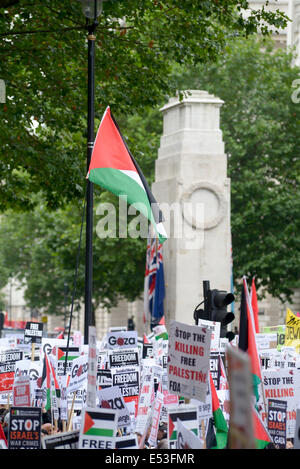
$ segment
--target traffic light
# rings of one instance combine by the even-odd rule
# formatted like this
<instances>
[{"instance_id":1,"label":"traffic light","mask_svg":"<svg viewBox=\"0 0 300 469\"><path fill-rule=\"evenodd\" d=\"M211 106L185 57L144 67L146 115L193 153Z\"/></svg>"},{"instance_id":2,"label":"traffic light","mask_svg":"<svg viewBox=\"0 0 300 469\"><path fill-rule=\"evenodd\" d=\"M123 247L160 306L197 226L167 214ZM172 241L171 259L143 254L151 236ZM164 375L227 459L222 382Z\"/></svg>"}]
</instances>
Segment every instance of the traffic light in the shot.
<instances>
[{"instance_id":1,"label":"traffic light","mask_svg":"<svg viewBox=\"0 0 300 469\"><path fill-rule=\"evenodd\" d=\"M203 281L203 301L195 308L194 312L194 316L195 324L198 324L198 320L201 319L212 321L219 322L221 323L220 330L220 338L228 338L230 342L234 337L234 333L230 331L227 331L227 325L233 321L235 317L233 313L227 311L227 306L234 301L234 295L225 291L215 289L211 290L209 281ZM204 303L204 309L198 309L198 308Z\"/></svg>"},{"instance_id":2,"label":"traffic light","mask_svg":"<svg viewBox=\"0 0 300 469\"><path fill-rule=\"evenodd\" d=\"M127 330L129 331L131 331L135 330L135 324L133 318L133 317L129 318L128 319L128 323Z\"/></svg>"},{"instance_id":3,"label":"traffic light","mask_svg":"<svg viewBox=\"0 0 300 469\"><path fill-rule=\"evenodd\" d=\"M233 313L227 311L227 306L234 301L234 295L225 291L221 290L214 289L209 291L211 310L211 321L221 322L220 335L221 338L228 338L230 342L234 337L234 333L230 331L227 333L227 325L233 321L235 317Z\"/></svg>"}]
</instances>

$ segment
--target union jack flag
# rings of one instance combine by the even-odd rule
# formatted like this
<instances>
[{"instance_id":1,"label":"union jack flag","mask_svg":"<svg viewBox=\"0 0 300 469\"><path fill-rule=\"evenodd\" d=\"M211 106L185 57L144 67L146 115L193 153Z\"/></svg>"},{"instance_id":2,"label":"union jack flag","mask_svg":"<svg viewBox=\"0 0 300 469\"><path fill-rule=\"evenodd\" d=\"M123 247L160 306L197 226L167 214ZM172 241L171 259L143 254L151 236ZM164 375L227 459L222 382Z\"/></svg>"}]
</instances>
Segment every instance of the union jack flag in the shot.
<instances>
[{"instance_id":1,"label":"union jack flag","mask_svg":"<svg viewBox=\"0 0 300 469\"><path fill-rule=\"evenodd\" d=\"M163 264L162 245L155 236L153 238L149 232L147 243L144 289L144 324L148 321L159 321L164 314L163 302L165 294L164 275Z\"/></svg>"}]
</instances>

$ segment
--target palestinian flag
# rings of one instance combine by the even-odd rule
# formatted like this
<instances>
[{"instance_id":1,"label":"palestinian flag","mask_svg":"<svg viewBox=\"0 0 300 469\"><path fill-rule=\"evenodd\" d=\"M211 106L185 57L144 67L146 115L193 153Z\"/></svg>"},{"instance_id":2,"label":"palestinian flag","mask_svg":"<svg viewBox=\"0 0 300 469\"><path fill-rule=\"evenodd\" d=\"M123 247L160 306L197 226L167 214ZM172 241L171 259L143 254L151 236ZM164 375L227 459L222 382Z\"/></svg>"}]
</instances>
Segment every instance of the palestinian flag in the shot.
<instances>
[{"instance_id":1,"label":"palestinian flag","mask_svg":"<svg viewBox=\"0 0 300 469\"><path fill-rule=\"evenodd\" d=\"M104 188L127 201L131 205L135 206L153 225L161 243L167 239L167 235L162 224L163 218L162 214L154 197L151 192L142 172L134 158L130 152L117 124L111 112L109 107L107 107L99 127L94 144L91 160L87 177L90 181Z\"/></svg>"},{"instance_id":2,"label":"palestinian flag","mask_svg":"<svg viewBox=\"0 0 300 469\"><path fill-rule=\"evenodd\" d=\"M251 302L246 281L243 277L243 283L241 301L240 317L239 338L238 347L249 354L253 385L253 391L257 402L259 399L259 386L262 381L262 377L259 356L256 343L255 332L255 326Z\"/></svg>"},{"instance_id":3,"label":"palestinian flag","mask_svg":"<svg viewBox=\"0 0 300 469\"><path fill-rule=\"evenodd\" d=\"M45 409L48 410L51 408L51 382L50 380L51 376L51 372L47 354L46 352L44 355L43 367L42 372L42 376L38 379L37 384L39 388L46 387L46 400Z\"/></svg>"},{"instance_id":4,"label":"palestinian flag","mask_svg":"<svg viewBox=\"0 0 300 469\"><path fill-rule=\"evenodd\" d=\"M262 449L266 448L266 446L273 443L270 435L264 425L256 409L253 406L253 422L254 434L256 445L256 449Z\"/></svg>"},{"instance_id":5,"label":"palestinian flag","mask_svg":"<svg viewBox=\"0 0 300 469\"><path fill-rule=\"evenodd\" d=\"M227 424L220 406L219 400L211 374L210 375L210 382L212 401L212 406L213 418L215 430L216 446L209 447L211 449L225 449L227 445L228 435L228 429Z\"/></svg>"},{"instance_id":6,"label":"palestinian flag","mask_svg":"<svg viewBox=\"0 0 300 469\"><path fill-rule=\"evenodd\" d=\"M255 282L255 277L253 277L252 281L251 292L250 297L251 295L251 302L254 318L255 328L255 332L258 333L259 333L259 329L258 308L257 296Z\"/></svg>"}]
</instances>

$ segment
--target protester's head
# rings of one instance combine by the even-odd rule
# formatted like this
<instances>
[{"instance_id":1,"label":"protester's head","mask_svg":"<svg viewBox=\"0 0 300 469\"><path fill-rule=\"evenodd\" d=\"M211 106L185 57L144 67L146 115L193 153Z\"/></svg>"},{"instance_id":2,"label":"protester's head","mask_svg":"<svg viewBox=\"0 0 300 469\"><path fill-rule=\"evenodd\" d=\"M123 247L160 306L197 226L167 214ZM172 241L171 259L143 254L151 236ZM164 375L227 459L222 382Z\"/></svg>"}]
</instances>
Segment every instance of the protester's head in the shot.
<instances>
[{"instance_id":1,"label":"protester's head","mask_svg":"<svg viewBox=\"0 0 300 469\"><path fill-rule=\"evenodd\" d=\"M162 423L160 423L157 434L157 439L159 440L163 440L161 439L166 438L167 434L167 428L166 424Z\"/></svg>"},{"instance_id":2,"label":"protester's head","mask_svg":"<svg viewBox=\"0 0 300 469\"><path fill-rule=\"evenodd\" d=\"M51 435L53 432L53 427L51 423L46 423L42 425L41 429L43 434L46 435Z\"/></svg>"},{"instance_id":3,"label":"protester's head","mask_svg":"<svg viewBox=\"0 0 300 469\"><path fill-rule=\"evenodd\" d=\"M8 410L4 417L3 423L3 427L8 427L9 425L10 418L10 414Z\"/></svg>"},{"instance_id":4,"label":"protester's head","mask_svg":"<svg viewBox=\"0 0 300 469\"><path fill-rule=\"evenodd\" d=\"M168 446L168 440L165 438L162 439L158 442L157 447L159 449L169 449Z\"/></svg>"}]
</instances>

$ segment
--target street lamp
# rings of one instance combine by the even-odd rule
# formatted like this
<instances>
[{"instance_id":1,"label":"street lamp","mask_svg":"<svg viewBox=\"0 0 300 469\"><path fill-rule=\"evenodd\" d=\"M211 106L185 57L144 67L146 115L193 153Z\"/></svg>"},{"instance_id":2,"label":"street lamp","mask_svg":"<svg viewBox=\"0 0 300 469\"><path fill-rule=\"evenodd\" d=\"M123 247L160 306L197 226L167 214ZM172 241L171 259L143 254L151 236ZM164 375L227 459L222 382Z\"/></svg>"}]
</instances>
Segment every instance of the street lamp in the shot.
<instances>
[{"instance_id":1,"label":"street lamp","mask_svg":"<svg viewBox=\"0 0 300 469\"><path fill-rule=\"evenodd\" d=\"M97 19L101 12L103 0L79 0L82 5L82 11L87 19L88 41L88 107L87 130L87 171L88 171L90 163L94 141L94 97L95 79L94 75L95 57L95 30L98 24ZM93 246L92 242L93 230L93 184L87 179L86 208L86 244L85 267L85 301L84 324L84 343L88 345L88 329L92 322L92 294L93 272Z\"/></svg>"}]
</instances>

